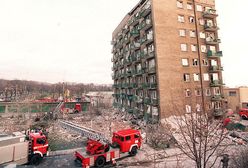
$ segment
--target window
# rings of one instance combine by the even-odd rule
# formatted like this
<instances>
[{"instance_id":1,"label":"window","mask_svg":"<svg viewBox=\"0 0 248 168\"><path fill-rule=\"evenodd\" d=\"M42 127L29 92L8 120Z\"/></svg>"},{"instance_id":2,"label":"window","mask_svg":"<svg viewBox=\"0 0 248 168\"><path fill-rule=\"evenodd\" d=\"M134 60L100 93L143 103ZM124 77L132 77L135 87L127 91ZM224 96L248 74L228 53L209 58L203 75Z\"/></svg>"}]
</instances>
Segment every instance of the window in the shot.
<instances>
[{"instance_id":1,"label":"window","mask_svg":"<svg viewBox=\"0 0 248 168\"><path fill-rule=\"evenodd\" d=\"M193 62L193 66L198 66L198 59L194 59L192 60Z\"/></svg>"},{"instance_id":2,"label":"window","mask_svg":"<svg viewBox=\"0 0 248 168\"><path fill-rule=\"evenodd\" d=\"M196 104L196 112L200 112L201 111L201 107L200 104Z\"/></svg>"},{"instance_id":3,"label":"window","mask_svg":"<svg viewBox=\"0 0 248 168\"><path fill-rule=\"evenodd\" d=\"M211 93L210 88L206 88L205 91L205 95L207 96L211 96Z\"/></svg>"},{"instance_id":4,"label":"window","mask_svg":"<svg viewBox=\"0 0 248 168\"><path fill-rule=\"evenodd\" d=\"M229 96L236 96L237 94L237 92L235 91L229 91Z\"/></svg>"},{"instance_id":5,"label":"window","mask_svg":"<svg viewBox=\"0 0 248 168\"><path fill-rule=\"evenodd\" d=\"M200 32L199 35L201 39L205 39L205 37L206 37L204 32Z\"/></svg>"},{"instance_id":6,"label":"window","mask_svg":"<svg viewBox=\"0 0 248 168\"><path fill-rule=\"evenodd\" d=\"M217 61L215 60L211 60L211 66L217 66Z\"/></svg>"},{"instance_id":7,"label":"window","mask_svg":"<svg viewBox=\"0 0 248 168\"><path fill-rule=\"evenodd\" d=\"M196 52L197 48L198 47L194 44L192 44L191 47L191 51Z\"/></svg>"},{"instance_id":8,"label":"window","mask_svg":"<svg viewBox=\"0 0 248 168\"><path fill-rule=\"evenodd\" d=\"M205 81L209 81L209 74L208 73L204 73L203 76L203 80Z\"/></svg>"},{"instance_id":9,"label":"window","mask_svg":"<svg viewBox=\"0 0 248 168\"><path fill-rule=\"evenodd\" d=\"M187 44L181 44L181 51L187 51Z\"/></svg>"},{"instance_id":10,"label":"window","mask_svg":"<svg viewBox=\"0 0 248 168\"><path fill-rule=\"evenodd\" d=\"M189 18L189 23L194 23L194 18L195 17L191 16Z\"/></svg>"},{"instance_id":11,"label":"window","mask_svg":"<svg viewBox=\"0 0 248 168\"><path fill-rule=\"evenodd\" d=\"M185 89L185 95L186 97L190 97L191 96L191 92L190 89Z\"/></svg>"},{"instance_id":12,"label":"window","mask_svg":"<svg viewBox=\"0 0 248 168\"><path fill-rule=\"evenodd\" d=\"M134 138L140 138L140 137L137 133L136 135L135 133Z\"/></svg>"},{"instance_id":13,"label":"window","mask_svg":"<svg viewBox=\"0 0 248 168\"><path fill-rule=\"evenodd\" d=\"M196 33L195 30L190 30L190 37L196 37Z\"/></svg>"},{"instance_id":14,"label":"window","mask_svg":"<svg viewBox=\"0 0 248 168\"><path fill-rule=\"evenodd\" d=\"M208 66L208 61L205 59L202 60L202 65L204 66Z\"/></svg>"},{"instance_id":15,"label":"window","mask_svg":"<svg viewBox=\"0 0 248 168\"><path fill-rule=\"evenodd\" d=\"M180 29L179 32L179 36L183 36L181 37L186 36L186 30L184 29Z\"/></svg>"},{"instance_id":16,"label":"window","mask_svg":"<svg viewBox=\"0 0 248 168\"><path fill-rule=\"evenodd\" d=\"M187 3L187 9L192 10L193 9L193 5L191 3Z\"/></svg>"},{"instance_id":17,"label":"window","mask_svg":"<svg viewBox=\"0 0 248 168\"><path fill-rule=\"evenodd\" d=\"M196 90L195 88L195 95L197 96L201 96L201 89L197 88Z\"/></svg>"},{"instance_id":18,"label":"window","mask_svg":"<svg viewBox=\"0 0 248 168\"><path fill-rule=\"evenodd\" d=\"M127 141L131 139L131 136L127 136L125 137L126 141Z\"/></svg>"},{"instance_id":19,"label":"window","mask_svg":"<svg viewBox=\"0 0 248 168\"><path fill-rule=\"evenodd\" d=\"M194 81L199 81L199 74L198 73L194 73L193 75Z\"/></svg>"},{"instance_id":20,"label":"window","mask_svg":"<svg viewBox=\"0 0 248 168\"><path fill-rule=\"evenodd\" d=\"M205 23L204 19L200 18L199 20L199 24L203 26Z\"/></svg>"},{"instance_id":21,"label":"window","mask_svg":"<svg viewBox=\"0 0 248 168\"><path fill-rule=\"evenodd\" d=\"M183 2L181 1L177 1L177 7L179 8L183 8Z\"/></svg>"},{"instance_id":22,"label":"window","mask_svg":"<svg viewBox=\"0 0 248 168\"><path fill-rule=\"evenodd\" d=\"M216 47L214 46L210 46L210 50L214 52L216 51Z\"/></svg>"},{"instance_id":23,"label":"window","mask_svg":"<svg viewBox=\"0 0 248 168\"><path fill-rule=\"evenodd\" d=\"M201 52L202 52L206 53L207 51L206 45L201 45Z\"/></svg>"},{"instance_id":24,"label":"window","mask_svg":"<svg viewBox=\"0 0 248 168\"><path fill-rule=\"evenodd\" d=\"M185 107L186 109L186 113L191 113L191 106L190 105L186 105Z\"/></svg>"},{"instance_id":25,"label":"window","mask_svg":"<svg viewBox=\"0 0 248 168\"><path fill-rule=\"evenodd\" d=\"M196 10L200 12L203 11L202 6L200 5L196 5Z\"/></svg>"},{"instance_id":26,"label":"window","mask_svg":"<svg viewBox=\"0 0 248 168\"><path fill-rule=\"evenodd\" d=\"M36 144L42 144L42 145L46 143L46 139L44 138L38 138L36 142L38 143Z\"/></svg>"},{"instance_id":27,"label":"window","mask_svg":"<svg viewBox=\"0 0 248 168\"><path fill-rule=\"evenodd\" d=\"M182 65L185 66L189 66L189 62L188 59L182 59Z\"/></svg>"},{"instance_id":28,"label":"window","mask_svg":"<svg viewBox=\"0 0 248 168\"><path fill-rule=\"evenodd\" d=\"M219 102L213 102L213 105L214 109L220 109L221 107L221 103Z\"/></svg>"},{"instance_id":29,"label":"window","mask_svg":"<svg viewBox=\"0 0 248 168\"><path fill-rule=\"evenodd\" d=\"M178 22L183 23L184 21L184 16L182 15L178 15Z\"/></svg>"},{"instance_id":30,"label":"window","mask_svg":"<svg viewBox=\"0 0 248 168\"><path fill-rule=\"evenodd\" d=\"M220 89L221 88L216 87L213 89L214 95L220 95L221 94Z\"/></svg>"},{"instance_id":31,"label":"window","mask_svg":"<svg viewBox=\"0 0 248 168\"><path fill-rule=\"evenodd\" d=\"M185 82L189 82L190 80L190 74L187 74L187 73L183 75L183 78Z\"/></svg>"},{"instance_id":32,"label":"window","mask_svg":"<svg viewBox=\"0 0 248 168\"><path fill-rule=\"evenodd\" d=\"M120 139L123 143L124 140L124 137L120 137Z\"/></svg>"}]
</instances>

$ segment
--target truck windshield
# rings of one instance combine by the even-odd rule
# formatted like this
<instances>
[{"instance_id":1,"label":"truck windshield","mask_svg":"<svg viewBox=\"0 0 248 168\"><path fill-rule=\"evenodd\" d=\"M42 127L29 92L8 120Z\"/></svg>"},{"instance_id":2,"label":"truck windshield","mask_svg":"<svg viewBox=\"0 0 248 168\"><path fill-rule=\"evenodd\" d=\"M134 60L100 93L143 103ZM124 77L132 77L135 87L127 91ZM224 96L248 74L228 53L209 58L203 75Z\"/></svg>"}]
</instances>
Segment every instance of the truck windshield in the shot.
<instances>
[{"instance_id":1,"label":"truck windshield","mask_svg":"<svg viewBox=\"0 0 248 168\"><path fill-rule=\"evenodd\" d=\"M46 143L46 139L44 138L38 138L36 142L38 143L36 144L45 144Z\"/></svg>"}]
</instances>

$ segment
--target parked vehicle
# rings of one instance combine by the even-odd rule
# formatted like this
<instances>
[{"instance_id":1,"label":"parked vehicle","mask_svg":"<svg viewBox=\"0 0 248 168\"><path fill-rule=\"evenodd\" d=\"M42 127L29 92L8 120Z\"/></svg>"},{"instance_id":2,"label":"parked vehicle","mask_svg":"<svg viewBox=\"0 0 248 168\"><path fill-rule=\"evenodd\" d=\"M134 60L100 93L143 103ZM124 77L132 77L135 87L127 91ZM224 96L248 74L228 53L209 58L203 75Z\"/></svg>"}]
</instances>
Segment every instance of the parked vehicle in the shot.
<instances>
[{"instance_id":1,"label":"parked vehicle","mask_svg":"<svg viewBox=\"0 0 248 168\"><path fill-rule=\"evenodd\" d=\"M11 136L1 137L0 140L0 164L14 162L18 164L24 164L29 163L34 165L38 165L40 163L44 156L48 155L48 141L46 136L41 132L37 132L35 133L30 133L27 135L24 134L16 136Z\"/></svg>"},{"instance_id":2,"label":"parked vehicle","mask_svg":"<svg viewBox=\"0 0 248 168\"><path fill-rule=\"evenodd\" d=\"M248 119L248 109L246 108L242 108L239 110L239 114L241 118L242 116L242 119Z\"/></svg>"}]
</instances>

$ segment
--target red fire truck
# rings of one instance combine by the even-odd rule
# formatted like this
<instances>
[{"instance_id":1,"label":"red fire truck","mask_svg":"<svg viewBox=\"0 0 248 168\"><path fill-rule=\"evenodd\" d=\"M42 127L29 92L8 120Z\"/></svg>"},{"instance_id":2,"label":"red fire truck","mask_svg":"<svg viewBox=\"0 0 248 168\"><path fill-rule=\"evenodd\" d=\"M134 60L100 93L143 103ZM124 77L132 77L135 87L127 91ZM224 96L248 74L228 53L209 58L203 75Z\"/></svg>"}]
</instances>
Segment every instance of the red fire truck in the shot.
<instances>
[{"instance_id":1,"label":"red fire truck","mask_svg":"<svg viewBox=\"0 0 248 168\"><path fill-rule=\"evenodd\" d=\"M46 136L41 132L36 132L38 133L28 133L27 136L23 135L23 134L16 136L11 136L1 137L0 140L0 164L14 162L18 164L23 164L28 163L32 164L37 165L41 162L42 158L47 155L48 151L48 141Z\"/></svg>"},{"instance_id":2,"label":"red fire truck","mask_svg":"<svg viewBox=\"0 0 248 168\"><path fill-rule=\"evenodd\" d=\"M117 159L122 158L128 155L134 156L137 154L137 150L140 149L142 142L142 138L140 133L138 130L130 129L123 130L119 131L113 133L112 140L112 142L109 142L104 136L104 135L94 130L84 127L79 126L73 123L69 122L62 121L61 123L66 129L70 129L82 134L82 136L85 136L89 138L85 152L81 151L76 151L75 154L76 161L81 163L81 164L83 168L87 168L93 166L98 167L102 167L107 163L111 162L110 163L114 164L115 163Z\"/></svg>"}]
</instances>

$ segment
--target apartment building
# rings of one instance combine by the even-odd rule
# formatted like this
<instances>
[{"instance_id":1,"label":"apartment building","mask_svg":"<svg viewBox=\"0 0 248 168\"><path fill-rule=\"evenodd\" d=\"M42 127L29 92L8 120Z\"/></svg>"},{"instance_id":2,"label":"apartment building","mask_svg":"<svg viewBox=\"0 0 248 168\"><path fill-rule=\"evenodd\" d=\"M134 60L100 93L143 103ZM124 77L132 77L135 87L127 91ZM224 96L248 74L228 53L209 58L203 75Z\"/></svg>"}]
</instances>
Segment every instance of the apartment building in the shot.
<instances>
[{"instance_id":1,"label":"apartment building","mask_svg":"<svg viewBox=\"0 0 248 168\"><path fill-rule=\"evenodd\" d=\"M218 27L216 20L217 15L216 13L214 0L141 0L123 19L113 32L112 37L112 43L113 47L112 52L113 72L112 77L114 81L113 87L114 89L114 107L133 114L139 119L143 119L147 121L156 122L172 115L179 111L183 113L189 113L195 111L209 111L213 116L218 117L222 115L223 111L223 98L222 94L223 88L221 59L222 53L219 49Z\"/></svg>"}]
</instances>

